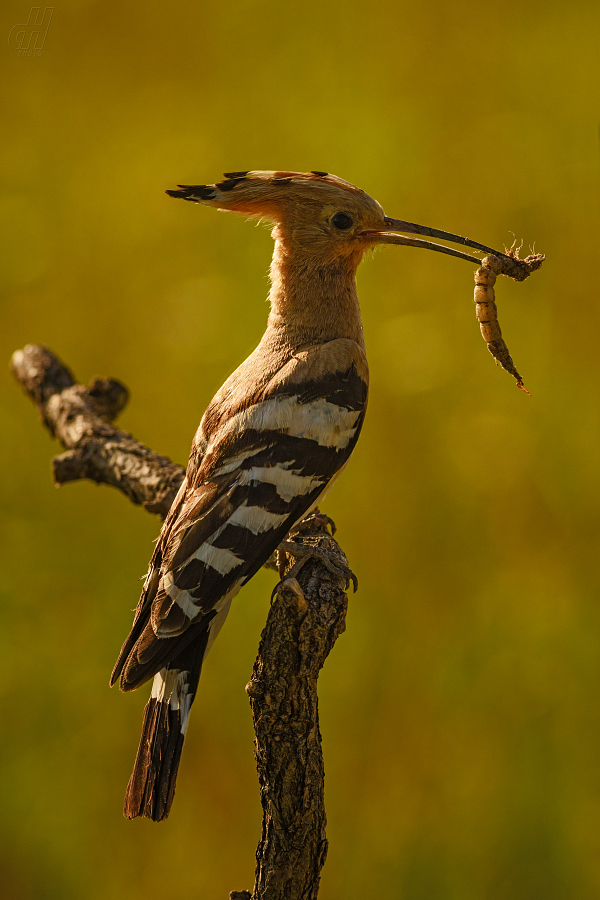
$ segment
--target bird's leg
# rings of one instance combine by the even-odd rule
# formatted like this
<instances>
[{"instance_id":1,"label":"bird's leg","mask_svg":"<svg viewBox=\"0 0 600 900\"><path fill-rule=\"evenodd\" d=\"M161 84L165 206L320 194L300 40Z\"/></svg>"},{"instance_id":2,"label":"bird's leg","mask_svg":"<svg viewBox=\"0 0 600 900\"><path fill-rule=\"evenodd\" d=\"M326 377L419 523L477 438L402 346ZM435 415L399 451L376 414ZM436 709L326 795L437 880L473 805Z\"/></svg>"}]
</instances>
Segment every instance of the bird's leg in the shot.
<instances>
[{"instance_id":1,"label":"bird's leg","mask_svg":"<svg viewBox=\"0 0 600 900\"><path fill-rule=\"evenodd\" d=\"M309 560L318 560L336 577L343 578L346 589L352 581L355 592L358 586L357 578L347 565L345 559L340 559L339 554L330 551L327 547L329 537L335 533L336 529L334 521L317 507L291 530L284 541L280 543L275 554L279 573L282 580L276 588L274 594L285 580L291 579L296 583L296 576ZM287 573L288 555L296 560ZM317 539L318 543L308 542L307 539Z\"/></svg>"},{"instance_id":2,"label":"bird's leg","mask_svg":"<svg viewBox=\"0 0 600 900\"><path fill-rule=\"evenodd\" d=\"M334 535L337 530L335 523L329 516L321 512L317 508L295 525L290 534L297 535L304 535L309 533L328 534ZM280 552L276 549L264 564L264 568L271 569L278 572L281 578L284 577L287 560L285 552Z\"/></svg>"},{"instance_id":3,"label":"bird's leg","mask_svg":"<svg viewBox=\"0 0 600 900\"><path fill-rule=\"evenodd\" d=\"M271 600L289 580L297 584L297 576L306 563L312 560L318 561L333 575L344 580L345 588L352 582L355 593L358 588L358 579L351 569L335 555L324 547L316 546L293 540L286 540L279 544L277 551L281 581L277 584L272 593ZM285 568L287 562L287 555L294 557L295 561L292 567L286 573Z\"/></svg>"}]
</instances>

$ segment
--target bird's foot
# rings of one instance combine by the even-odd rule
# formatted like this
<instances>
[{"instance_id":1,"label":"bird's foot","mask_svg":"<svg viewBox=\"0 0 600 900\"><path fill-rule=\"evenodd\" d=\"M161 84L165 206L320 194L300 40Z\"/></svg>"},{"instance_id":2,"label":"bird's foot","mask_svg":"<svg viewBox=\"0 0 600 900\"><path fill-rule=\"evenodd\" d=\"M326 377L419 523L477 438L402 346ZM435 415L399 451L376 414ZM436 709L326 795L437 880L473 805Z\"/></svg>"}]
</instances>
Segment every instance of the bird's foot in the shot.
<instances>
[{"instance_id":1,"label":"bird's foot","mask_svg":"<svg viewBox=\"0 0 600 900\"><path fill-rule=\"evenodd\" d=\"M317 537L326 535L333 536L337 529L334 521L330 517L316 509L294 526L288 534L288 539L295 543L294 539L297 535ZM264 568L271 569L279 572L281 578L283 578L286 561L285 554L275 550L264 564Z\"/></svg>"},{"instance_id":2,"label":"bird's foot","mask_svg":"<svg viewBox=\"0 0 600 900\"><path fill-rule=\"evenodd\" d=\"M358 588L358 579L349 567L340 561L339 556L335 556L325 548L294 541L282 541L278 547L278 554L280 562L279 569L281 580L275 588L271 596L271 601L288 580L292 580L297 583L297 576L306 563L312 560L317 560L330 572L336 577L344 580L345 588L352 582L355 593ZM287 554L297 559L290 570L284 575Z\"/></svg>"}]
</instances>

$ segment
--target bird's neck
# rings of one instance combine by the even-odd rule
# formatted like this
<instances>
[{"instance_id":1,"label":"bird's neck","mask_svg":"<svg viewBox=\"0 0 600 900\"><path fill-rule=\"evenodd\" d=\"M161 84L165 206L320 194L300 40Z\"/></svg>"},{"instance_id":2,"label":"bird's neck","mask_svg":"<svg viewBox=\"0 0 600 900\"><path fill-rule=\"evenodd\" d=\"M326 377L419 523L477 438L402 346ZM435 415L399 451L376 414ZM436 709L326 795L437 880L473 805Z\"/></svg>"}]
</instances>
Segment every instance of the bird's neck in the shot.
<instances>
[{"instance_id":1,"label":"bird's neck","mask_svg":"<svg viewBox=\"0 0 600 900\"><path fill-rule=\"evenodd\" d=\"M268 323L267 334L280 346L284 344L295 350L318 345L341 338L351 339L364 350L363 330L356 286L356 268L360 260L339 259L333 262L325 262L314 255L293 250L284 239L277 236L270 274L272 285L269 298L271 307Z\"/></svg>"}]
</instances>

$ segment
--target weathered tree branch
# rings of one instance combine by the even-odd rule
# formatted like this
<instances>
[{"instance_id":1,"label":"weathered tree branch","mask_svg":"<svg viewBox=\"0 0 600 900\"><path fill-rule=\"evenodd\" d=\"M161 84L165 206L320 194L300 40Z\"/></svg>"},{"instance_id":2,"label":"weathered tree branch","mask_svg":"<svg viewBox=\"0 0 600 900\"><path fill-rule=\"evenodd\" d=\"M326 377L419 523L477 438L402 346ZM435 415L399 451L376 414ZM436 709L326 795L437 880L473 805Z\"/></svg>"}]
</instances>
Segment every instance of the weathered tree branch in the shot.
<instances>
[{"instance_id":1,"label":"weathered tree branch","mask_svg":"<svg viewBox=\"0 0 600 900\"><path fill-rule=\"evenodd\" d=\"M186 471L166 457L160 456L136 440L129 434L114 427L111 422L125 406L128 398L128 390L119 382L112 379L94 379L87 388L76 383L71 373L49 349L42 345L29 345L13 354L11 364L13 373L39 410L42 420L50 431L68 451L53 459L53 475L58 484L81 479L88 479L116 487L128 496L131 501L164 518L170 507Z\"/></svg>"},{"instance_id":2,"label":"weathered tree branch","mask_svg":"<svg viewBox=\"0 0 600 900\"><path fill-rule=\"evenodd\" d=\"M317 677L338 636L344 631L347 603L345 578L335 575L317 559L310 558L295 578L284 579L269 613L248 687L256 736L255 753L263 814L262 835L256 851L256 877L254 891L231 891L230 900L316 900L320 875L326 856L324 792L324 769L318 718ZM14 354L11 365L14 375L39 410L43 423L68 451L53 460L53 474L58 484L86 478L118 488L135 503L164 518L183 479L186 470L154 452L111 424L128 401L128 390L115 379L96 379L86 388L76 383L70 371L44 345L29 345ZM346 557L327 529L328 517L313 513L293 533L293 539L327 551L329 559L346 568ZM277 559L281 572L290 570L293 561Z\"/></svg>"},{"instance_id":3,"label":"weathered tree branch","mask_svg":"<svg viewBox=\"0 0 600 900\"><path fill-rule=\"evenodd\" d=\"M334 577L318 563L305 565L298 577L283 582L277 601L272 607L261 639L252 677L246 689L250 697L256 737L255 751L263 811L262 837L257 849L256 878L253 899L288 900L295 898L317 898L321 870L325 861L328 844L325 836L324 769L318 715L317 680L320 671L338 636L344 631L347 602L344 583ZM293 536L326 550L342 564L347 565L345 557L319 517L302 522L301 533Z\"/></svg>"}]
</instances>

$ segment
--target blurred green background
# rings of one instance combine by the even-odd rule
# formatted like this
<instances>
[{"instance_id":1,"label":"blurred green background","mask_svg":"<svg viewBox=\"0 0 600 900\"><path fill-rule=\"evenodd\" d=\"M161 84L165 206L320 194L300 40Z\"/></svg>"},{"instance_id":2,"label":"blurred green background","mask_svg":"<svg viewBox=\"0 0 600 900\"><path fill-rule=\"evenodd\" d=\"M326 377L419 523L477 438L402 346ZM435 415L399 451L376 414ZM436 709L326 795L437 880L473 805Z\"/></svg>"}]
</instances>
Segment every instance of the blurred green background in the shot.
<instances>
[{"instance_id":1,"label":"blurred green background","mask_svg":"<svg viewBox=\"0 0 600 900\"><path fill-rule=\"evenodd\" d=\"M118 376L130 387L131 401L119 423L153 448L184 464L201 412L222 380L253 348L265 327L269 230L164 196L177 183L213 182L224 171L260 168L327 169L363 187L390 215L442 228L500 247L517 236L549 256L545 267L524 285L501 279L496 292L505 338L532 395L529 399L495 366L479 334L473 307L473 266L439 254L385 247L361 265L359 283L372 376L369 416L352 464L326 503L361 585L350 601L348 629L328 661L320 682L330 848L320 895L324 900L591 900L600 896L600 559L600 377L598 288L597 4L593 2L420 3L248 0L118 4L65 0L56 6L41 58L19 58L6 40L13 25L27 21L27 5L3 3L1 197L1 593L0 894L7 900L217 899L252 885L260 814L246 686L275 575L262 571L242 593L204 669L171 817L164 824L123 820L120 808L138 741L147 688L126 696L108 689L109 673L128 628L159 523L110 489L78 484L55 490L48 461L58 451L7 370L10 354L30 341L48 343L84 382L94 375Z\"/></svg>"}]
</instances>

